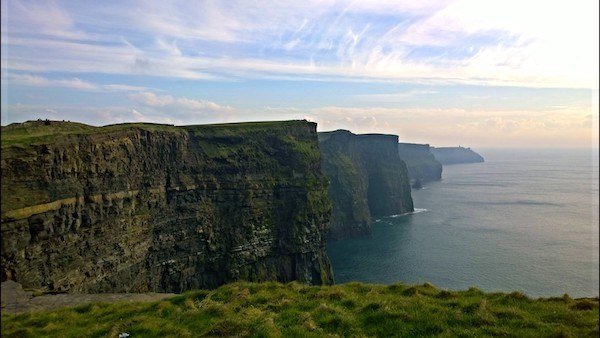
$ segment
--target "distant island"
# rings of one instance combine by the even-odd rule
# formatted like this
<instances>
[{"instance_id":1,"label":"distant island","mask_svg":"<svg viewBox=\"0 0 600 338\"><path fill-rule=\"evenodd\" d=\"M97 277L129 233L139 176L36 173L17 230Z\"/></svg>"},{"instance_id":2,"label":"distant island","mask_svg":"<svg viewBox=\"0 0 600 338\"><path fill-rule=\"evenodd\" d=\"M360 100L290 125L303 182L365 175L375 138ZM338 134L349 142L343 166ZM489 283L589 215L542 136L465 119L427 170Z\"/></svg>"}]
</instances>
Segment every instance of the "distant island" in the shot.
<instances>
[{"instance_id":1,"label":"distant island","mask_svg":"<svg viewBox=\"0 0 600 338\"><path fill-rule=\"evenodd\" d=\"M466 147L458 146L460 147L431 147L431 151L437 160L443 165L457 164L464 163L477 163L484 162L484 158L470 148Z\"/></svg>"}]
</instances>

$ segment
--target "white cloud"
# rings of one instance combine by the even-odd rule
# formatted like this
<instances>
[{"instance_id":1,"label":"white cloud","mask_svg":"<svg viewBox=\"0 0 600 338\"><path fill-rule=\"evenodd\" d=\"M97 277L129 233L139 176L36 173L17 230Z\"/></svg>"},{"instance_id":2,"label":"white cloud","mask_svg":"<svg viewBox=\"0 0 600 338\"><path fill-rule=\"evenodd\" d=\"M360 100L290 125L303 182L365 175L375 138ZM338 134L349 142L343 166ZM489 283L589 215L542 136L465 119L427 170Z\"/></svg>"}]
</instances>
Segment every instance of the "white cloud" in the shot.
<instances>
[{"instance_id":1,"label":"white cloud","mask_svg":"<svg viewBox=\"0 0 600 338\"><path fill-rule=\"evenodd\" d=\"M152 92L142 92L138 93L135 93L128 96L131 100L141 105L154 108L164 108L172 111L176 113L177 111L203 113L219 113L232 114L234 109L229 106L222 106L212 101L206 100L189 99L184 97L174 98L170 95L158 95Z\"/></svg>"},{"instance_id":2,"label":"white cloud","mask_svg":"<svg viewBox=\"0 0 600 338\"><path fill-rule=\"evenodd\" d=\"M185 98L177 98L177 104L187 109L203 111L204 110L213 111L228 112L232 112L233 110L230 106L223 106L219 105L214 102L206 100L197 100Z\"/></svg>"},{"instance_id":3,"label":"white cloud","mask_svg":"<svg viewBox=\"0 0 600 338\"><path fill-rule=\"evenodd\" d=\"M2 8L3 15L2 20L7 22L5 27L3 23L3 28L8 28L9 32L3 32L3 39L7 35L14 33L34 33L64 38L75 39L82 38L86 35L75 28L75 23L71 15L66 11L53 2L19 1L4 1Z\"/></svg>"},{"instance_id":4,"label":"white cloud","mask_svg":"<svg viewBox=\"0 0 600 338\"><path fill-rule=\"evenodd\" d=\"M131 114L134 118L136 121L140 122L144 121L148 121L148 120L145 116L135 109L131 109Z\"/></svg>"},{"instance_id":5,"label":"white cloud","mask_svg":"<svg viewBox=\"0 0 600 338\"><path fill-rule=\"evenodd\" d=\"M453 146L464 144L481 147L587 147L597 142L597 133L589 122L594 118L591 108L573 107L540 111L510 110L429 109L405 109L374 107L347 107L329 106L311 109L306 117L317 123L320 131L347 129L357 133L387 133L399 135L402 142L429 143L436 146Z\"/></svg>"},{"instance_id":6,"label":"white cloud","mask_svg":"<svg viewBox=\"0 0 600 338\"><path fill-rule=\"evenodd\" d=\"M129 91L146 91L150 89L151 88L140 86L136 86L121 84L111 84L107 85L103 85L102 88L108 91L124 92Z\"/></svg>"},{"instance_id":7,"label":"white cloud","mask_svg":"<svg viewBox=\"0 0 600 338\"><path fill-rule=\"evenodd\" d=\"M419 97L431 95L438 92L434 90L409 90L402 92L387 94L368 94L358 95L357 97L366 101L376 101L381 103L386 102L401 102L405 101Z\"/></svg>"},{"instance_id":8,"label":"white cloud","mask_svg":"<svg viewBox=\"0 0 600 338\"><path fill-rule=\"evenodd\" d=\"M142 92L140 93L130 94L129 97L131 100L140 104L153 107L163 107L170 104L174 101L172 95L165 95L161 96L156 94L152 92Z\"/></svg>"},{"instance_id":9,"label":"white cloud","mask_svg":"<svg viewBox=\"0 0 600 338\"><path fill-rule=\"evenodd\" d=\"M78 78L62 79L51 79L39 76L30 75L26 74L9 74L6 80L12 84L28 86L43 87L63 87L75 89L80 90L97 90L100 88L98 86L92 83L84 81Z\"/></svg>"},{"instance_id":10,"label":"white cloud","mask_svg":"<svg viewBox=\"0 0 600 338\"><path fill-rule=\"evenodd\" d=\"M125 92L150 90L149 88L141 86L136 86L121 84L114 84L102 85L82 80L76 77L70 78L50 78L37 75L25 74L21 74L9 73L4 79L9 85L16 85L38 87L60 87L78 90L87 91Z\"/></svg>"},{"instance_id":11,"label":"white cloud","mask_svg":"<svg viewBox=\"0 0 600 338\"><path fill-rule=\"evenodd\" d=\"M240 77L261 77L284 76L296 77L408 81L449 82L540 87L598 87L598 3L591 1L493 1L457 0L416 2L406 1L312 1L289 3L263 1L255 2L170 2L109 3L102 6L46 3L10 2L2 12L3 23L2 46L11 50L2 54L2 68L32 72L86 72L116 74L136 74L191 79L208 79L225 76Z\"/></svg>"}]
</instances>

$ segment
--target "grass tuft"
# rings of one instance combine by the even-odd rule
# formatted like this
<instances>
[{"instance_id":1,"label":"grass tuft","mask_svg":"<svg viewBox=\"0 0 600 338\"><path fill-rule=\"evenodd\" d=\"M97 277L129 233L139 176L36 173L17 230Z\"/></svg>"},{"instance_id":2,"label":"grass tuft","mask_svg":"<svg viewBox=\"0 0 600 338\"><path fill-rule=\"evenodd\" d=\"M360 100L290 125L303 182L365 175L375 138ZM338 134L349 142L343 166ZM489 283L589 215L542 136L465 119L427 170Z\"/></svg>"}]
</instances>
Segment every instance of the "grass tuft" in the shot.
<instances>
[{"instance_id":1,"label":"grass tuft","mask_svg":"<svg viewBox=\"0 0 600 338\"><path fill-rule=\"evenodd\" d=\"M124 331L135 337L253 336L258 337L387 336L417 337L422 336L524 336L567 337L598 336L598 298L573 299L569 297L533 299L519 292L507 294L489 293L473 288L466 291L438 290L431 285L410 285L396 284L389 286L353 283L331 286L309 286L296 283L257 283L237 282L209 291L204 290L190 291L167 300L151 303L101 303L84 305L47 312L38 312L14 315L2 314L2 336L19 337L71 337L88 336L92 337L115 336Z\"/></svg>"}]
</instances>

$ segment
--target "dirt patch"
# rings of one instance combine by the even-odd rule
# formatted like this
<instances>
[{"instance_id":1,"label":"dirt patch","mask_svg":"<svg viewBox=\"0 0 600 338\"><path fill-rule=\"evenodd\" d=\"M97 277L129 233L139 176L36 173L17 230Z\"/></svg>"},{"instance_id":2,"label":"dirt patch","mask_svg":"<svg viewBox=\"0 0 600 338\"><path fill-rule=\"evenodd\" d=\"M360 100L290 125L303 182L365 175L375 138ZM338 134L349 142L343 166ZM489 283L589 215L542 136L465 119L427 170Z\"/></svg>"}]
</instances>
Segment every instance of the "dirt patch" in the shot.
<instances>
[{"instance_id":1,"label":"dirt patch","mask_svg":"<svg viewBox=\"0 0 600 338\"><path fill-rule=\"evenodd\" d=\"M1 309L2 313L16 313L51 310L66 307L73 307L89 303L106 302L150 302L157 301L172 297L176 295L171 293L115 293L93 294L50 294L34 297L32 292L25 291L20 284L10 280L1 283Z\"/></svg>"}]
</instances>

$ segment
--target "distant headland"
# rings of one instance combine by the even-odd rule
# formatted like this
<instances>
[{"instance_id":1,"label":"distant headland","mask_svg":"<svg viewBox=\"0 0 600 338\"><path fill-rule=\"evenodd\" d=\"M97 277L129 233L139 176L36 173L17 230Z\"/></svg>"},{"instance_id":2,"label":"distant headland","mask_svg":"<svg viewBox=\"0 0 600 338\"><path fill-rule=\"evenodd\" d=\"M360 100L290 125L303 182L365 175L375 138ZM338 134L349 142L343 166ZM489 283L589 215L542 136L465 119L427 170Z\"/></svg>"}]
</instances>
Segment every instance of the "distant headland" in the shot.
<instances>
[{"instance_id":1,"label":"distant headland","mask_svg":"<svg viewBox=\"0 0 600 338\"><path fill-rule=\"evenodd\" d=\"M484 158L479 154L469 148L460 146L458 147L431 147L431 151L436 159L443 165L466 163L477 163L484 162Z\"/></svg>"}]
</instances>

